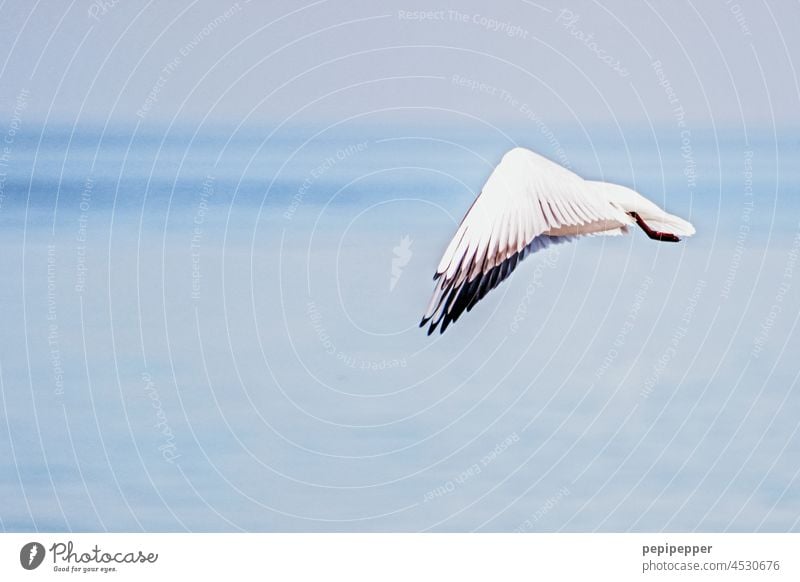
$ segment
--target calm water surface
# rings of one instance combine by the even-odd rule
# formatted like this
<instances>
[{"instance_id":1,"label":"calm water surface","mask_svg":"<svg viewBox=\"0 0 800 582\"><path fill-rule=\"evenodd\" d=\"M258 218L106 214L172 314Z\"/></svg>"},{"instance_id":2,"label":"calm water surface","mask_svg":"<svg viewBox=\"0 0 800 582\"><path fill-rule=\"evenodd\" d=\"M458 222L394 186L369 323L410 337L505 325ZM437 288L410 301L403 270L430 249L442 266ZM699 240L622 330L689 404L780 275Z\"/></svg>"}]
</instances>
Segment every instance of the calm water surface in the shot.
<instances>
[{"instance_id":1,"label":"calm water surface","mask_svg":"<svg viewBox=\"0 0 800 582\"><path fill-rule=\"evenodd\" d=\"M553 132L427 125L339 126L175 129L30 128L18 136L4 170L0 203L0 314L0 386L3 425L0 429L0 526L6 530L509 531L800 530L800 437L798 433L800 190L797 141L779 134L694 131L688 149L675 128L553 128ZM455 226L503 152L516 144L531 147L587 176L629 183L697 226L698 236L680 245L655 244L640 233L617 239L589 238L532 256L507 281L443 336L426 337L416 326L432 289L431 274Z\"/></svg>"}]
</instances>

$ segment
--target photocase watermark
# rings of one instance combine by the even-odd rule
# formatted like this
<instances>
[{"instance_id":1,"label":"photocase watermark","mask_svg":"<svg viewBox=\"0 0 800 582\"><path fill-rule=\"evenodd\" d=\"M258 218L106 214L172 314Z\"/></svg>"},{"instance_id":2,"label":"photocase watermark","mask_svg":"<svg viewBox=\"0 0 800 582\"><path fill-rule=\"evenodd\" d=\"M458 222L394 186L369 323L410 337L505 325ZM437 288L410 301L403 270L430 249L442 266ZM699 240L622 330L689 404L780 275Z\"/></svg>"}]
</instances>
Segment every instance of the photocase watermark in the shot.
<instances>
[{"instance_id":1,"label":"photocase watermark","mask_svg":"<svg viewBox=\"0 0 800 582\"><path fill-rule=\"evenodd\" d=\"M35 542L29 542L22 547L20 551L20 565L26 570L33 570L39 567L45 558L46 552L44 547L41 543Z\"/></svg>"},{"instance_id":2,"label":"photocase watermark","mask_svg":"<svg viewBox=\"0 0 800 582\"><path fill-rule=\"evenodd\" d=\"M6 192L7 171L12 159L12 149L16 135L21 127L23 114L27 108L30 94L29 89L23 88L17 95L11 118L3 140L2 149L0 149L0 211L6 199Z\"/></svg>"},{"instance_id":3,"label":"photocase watermark","mask_svg":"<svg viewBox=\"0 0 800 582\"><path fill-rule=\"evenodd\" d=\"M207 175L202 184L198 205L193 219L192 228L192 234L190 242L191 268L192 279L191 288L191 299L195 301L200 300L201 282L201 243L203 235L203 228L208 210L208 201L214 194L214 183L215 179L212 175Z\"/></svg>"},{"instance_id":4,"label":"photocase watermark","mask_svg":"<svg viewBox=\"0 0 800 582\"><path fill-rule=\"evenodd\" d=\"M592 32L587 33L576 26L580 20L581 15L573 12L572 10L564 8L560 10L556 18L556 23L559 23L570 35L583 44L602 62L623 78L630 75L629 71L623 66L620 60L607 52L606 50L599 46Z\"/></svg>"},{"instance_id":5,"label":"photocase watermark","mask_svg":"<svg viewBox=\"0 0 800 582\"><path fill-rule=\"evenodd\" d=\"M674 330L668 346L656 362L650 374L646 379L639 395L643 398L647 398L651 395L661 376L677 353L677 349L688 332L688 328L694 317L697 305L707 285L705 280L699 279L696 284L691 295L688 300L682 316L678 324Z\"/></svg>"},{"instance_id":6,"label":"photocase watermark","mask_svg":"<svg viewBox=\"0 0 800 582\"><path fill-rule=\"evenodd\" d=\"M88 229L89 213L91 206L92 193L94 188L94 179L90 176L87 178L82 191L79 203L78 228L76 236L75 257L76 255L75 280L74 289L76 293L81 294L85 291L86 283L86 277L88 269L87 264L87 251Z\"/></svg>"},{"instance_id":7,"label":"photocase watermark","mask_svg":"<svg viewBox=\"0 0 800 582\"><path fill-rule=\"evenodd\" d=\"M59 396L64 394L64 372L60 347L60 336L57 309L57 271L56 246L52 244L47 244L47 308L46 313L47 329L48 358L51 365L54 387L54 394Z\"/></svg>"},{"instance_id":8,"label":"photocase watermark","mask_svg":"<svg viewBox=\"0 0 800 582\"><path fill-rule=\"evenodd\" d=\"M73 574L78 573L115 573L121 570L120 565L151 564L158 560L159 554L151 552L146 553L140 550L136 551L105 551L96 544L91 548L76 548L72 540L65 542L56 542L48 549L52 560L52 570L57 573Z\"/></svg>"},{"instance_id":9,"label":"photocase watermark","mask_svg":"<svg viewBox=\"0 0 800 582\"><path fill-rule=\"evenodd\" d=\"M754 339L750 355L754 360L759 358L769 337L770 332L776 321L783 309L784 300L792 288L792 282L797 264L800 257L800 230L795 235L785 263L780 282L772 303L766 316L762 322L758 333ZM798 229L800 229L800 224L798 224Z\"/></svg>"},{"instance_id":10,"label":"photocase watermark","mask_svg":"<svg viewBox=\"0 0 800 582\"><path fill-rule=\"evenodd\" d=\"M397 16L398 20L420 22L454 22L475 25L494 33L500 33L512 38L528 39L530 31L508 20L501 20L478 13L466 13L451 9L441 9L439 10L398 10Z\"/></svg>"},{"instance_id":11,"label":"photocase watermark","mask_svg":"<svg viewBox=\"0 0 800 582\"><path fill-rule=\"evenodd\" d=\"M177 447L174 434L170 426L156 387L151 375L147 372L143 372L141 376L144 386L144 390L150 399L155 412L157 422L154 426L164 438L163 443L158 446L158 450L166 461L172 463L181 456L177 451Z\"/></svg>"},{"instance_id":12,"label":"photocase watermark","mask_svg":"<svg viewBox=\"0 0 800 582\"><path fill-rule=\"evenodd\" d=\"M136 113L139 118L144 119L158 101L162 91L189 55L219 27L230 20L234 16L241 12L243 4L250 3L246 2L236 2L223 12L207 23L193 36L191 40L181 47L176 55L160 69L159 76Z\"/></svg>"},{"instance_id":13,"label":"photocase watermark","mask_svg":"<svg viewBox=\"0 0 800 582\"><path fill-rule=\"evenodd\" d=\"M600 366L595 373L596 378L601 378L611 366L617 358L619 354L618 348L622 348L625 345L627 336L633 329L641 308L654 281L648 274L640 285L634 297L634 300L621 327Z\"/></svg>"},{"instance_id":14,"label":"photocase watermark","mask_svg":"<svg viewBox=\"0 0 800 582\"><path fill-rule=\"evenodd\" d=\"M446 495L453 492L468 481L481 473L514 444L520 441L518 433L514 432L495 445L495 447L482 456L478 462L474 463L451 479L433 489L426 492L423 497L424 502L428 502Z\"/></svg>"},{"instance_id":15,"label":"photocase watermark","mask_svg":"<svg viewBox=\"0 0 800 582\"><path fill-rule=\"evenodd\" d=\"M88 17L100 22L100 20L116 6L120 3L120 0L96 0L90 4L87 13Z\"/></svg>"},{"instance_id":16,"label":"photocase watermark","mask_svg":"<svg viewBox=\"0 0 800 582\"><path fill-rule=\"evenodd\" d=\"M450 81L457 86L468 89L472 92L477 92L496 97L504 104L519 112L524 118L532 122L536 127L540 134L546 138L556 159L565 167L569 169L571 165L565 150L555 134L538 114L526 103L522 101L506 90L490 84L458 74L453 74Z\"/></svg>"},{"instance_id":17,"label":"photocase watermark","mask_svg":"<svg viewBox=\"0 0 800 582\"><path fill-rule=\"evenodd\" d=\"M307 314L324 352L334 357L341 364L350 368L368 371L380 371L397 368L404 368L408 366L406 358L398 358L375 360L363 359L338 349L335 343L325 327L323 315L314 301L308 301L307 306Z\"/></svg>"},{"instance_id":18,"label":"photocase watermark","mask_svg":"<svg viewBox=\"0 0 800 582\"><path fill-rule=\"evenodd\" d=\"M313 184L333 168L342 162L354 155L365 151L369 146L369 141L364 141L345 146L327 157L310 171L292 198L289 204L283 214L284 219L291 220L297 210L304 200Z\"/></svg>"},{"instance_id":19,"label":"photocase watermark","mask_svg":"<svg viewBox=\"0 0 800 582\"><path fill-rule=\"evenodd\" d=\"M390 293L394 290L402 274L403 270L409 263L413 255L411 248L413 241L409 235L405 235L401 239L398 245L393 248L393 255L391 261Z\"/></svg>"},{"instance_id":20,"label":"photocase watermark","mask_svg":"<svg viewBox=\"0 0 800 582\"><path fill-rule=\"evenodd\" d=\"M525 295L517 307L510 326L511 333L514 334L519 331L519 325L528 317L529 307L538 289L542 288L543 284L542 280L545 269L555 269L559 258L559 251L557 247L551 247L539 254L539 259L533 272L532 280L527 284Z\"/></svg>"},{"instance_id":21,"label":"photocase watermark","mask_svg":"<svg viewBox=\"0 0 800 582\"><path fill-rule=\"evenodd\" d=\"M746 37L752 37L752 33L749 27L749 25L742 8L738 3L733 0L727 0L725 2L734 18L742 33Z\"/></svg>"},{"instance_id":22,"label":"photocase watermark","mask_svg":"<svg viewBox=\"0 0 800 582\"><path fill-rule=\"evenodd\" d=\"M560 504L563 499L570 495L570 490L566 487L562 487L553 495L547 498L544 503L537 508L533 514L514 529L514 533L526 533L534 530L536 524Z\"/></svg>"},{"instance_id":23,"label":"photocase watermark","mask_svg":"<svg viewBox=\"0 0 800 582\"><path fill-rule=\"evenodd\" d=\"M748 149L744 154L744 197L742 211L740 218L740 223L733 251L731 260L728 266L727 275L723 283L721 294L721 299L728 299L741 263L748 237L751 230L751 215L754 209L753 192L753 174L752 169L753 151Z\"/></svg>"},{"instance_id":24,"label":"photocase watermark","mask_svg":"<svg viewBox=\"0 0 800 582\"><path fill-rule=\"evenodd\" d=\"M695 189L697 177L696 164L693 154L691 131L686 121L686 115L683 107L676 93L664 71L663 66L660 60L654 60L651 65L655 73L659 84L663 89L672 108L673 115L680 133L680 138L681 142L680 147L681 156L684 161L684 169L683 173L687 180L687 188L691 192Z\"/></svg>"}]
</instances>

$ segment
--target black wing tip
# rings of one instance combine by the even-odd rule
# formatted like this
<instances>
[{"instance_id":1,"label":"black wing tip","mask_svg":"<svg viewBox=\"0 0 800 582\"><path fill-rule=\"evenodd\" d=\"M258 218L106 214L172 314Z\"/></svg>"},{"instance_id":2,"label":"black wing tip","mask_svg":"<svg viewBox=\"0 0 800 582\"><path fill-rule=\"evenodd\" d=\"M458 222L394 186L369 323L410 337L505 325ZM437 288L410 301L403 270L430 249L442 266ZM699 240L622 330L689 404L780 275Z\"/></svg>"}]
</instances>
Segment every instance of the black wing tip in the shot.
<instances>
[{"instance_id":1,"label":"black wing tip","mask_svg":"<svg viewBox=\"0 0 800 582\"><path fill-rule=\"evenodd\" d=\"M438 326L440 335L465 312L469 312L492 290L505 281L522 261L530 254L555 242L566 242L571 237L560 237L561 241L548 236L535 238L526 246L487 271L479 273L476 277L468 281L464 281L459 288L445 291L434 314L429 317L424 317L420 323L420 328L432 321L427 332L428 336L432 335ZM433 279L437 279L442 275L438 272Z\"/></svg>"},{"instance_id":2,"label":"black wing tip","mask_svg":"<svg viewBox=\"0 0 800 582\"><path fill-rule=\"evenodd\" d=\"M439 328L439 333L443 334L449 323L447 316L446 315L441 317L434 321L432 320L433 316L429 317L423 317L419 325L420 328L424 327L426 324L430 324L427 330L427 336L433 335L435 331Z\"/></svg>"},{"instance_id":3,"label":"black wing tip","mask_svg":"<svg viewBox=\"0 0 800 582\"><path fill-rule=\"evenodd\" d=\"M440 330L440 334L443 334L453 319L450 317L445 316L443 323L442 321L442 326Z\"/></svg>"}]
</instances>

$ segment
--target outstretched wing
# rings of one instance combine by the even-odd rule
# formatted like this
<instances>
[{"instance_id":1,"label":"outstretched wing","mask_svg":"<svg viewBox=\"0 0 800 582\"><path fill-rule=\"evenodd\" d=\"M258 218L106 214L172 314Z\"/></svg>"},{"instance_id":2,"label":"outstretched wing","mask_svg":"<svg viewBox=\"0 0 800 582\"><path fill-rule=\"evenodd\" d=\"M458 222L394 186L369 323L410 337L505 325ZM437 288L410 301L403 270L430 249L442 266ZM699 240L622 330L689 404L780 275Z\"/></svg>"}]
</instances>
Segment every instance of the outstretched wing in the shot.
<instances>
[{"instance_id":1,"label":"outstretched wing","mask_svg":"<svg viewBox=\"0 0 800 582\"><path fill-rule=\"evenodd\" d=\"M490 176L481 192L468 211L440 261L434 279L437 285L420 326L430 322L429 335L441 324L441 333L465 311L469 310L492 289L505 279L527 255L553 243L571 240L576 236L623 229L633 221L622 208L608 202L605 197L593 195L590 184L572 172L533 152L522 148L515 148L506 154Z\"/></svg>"}]
</instances>

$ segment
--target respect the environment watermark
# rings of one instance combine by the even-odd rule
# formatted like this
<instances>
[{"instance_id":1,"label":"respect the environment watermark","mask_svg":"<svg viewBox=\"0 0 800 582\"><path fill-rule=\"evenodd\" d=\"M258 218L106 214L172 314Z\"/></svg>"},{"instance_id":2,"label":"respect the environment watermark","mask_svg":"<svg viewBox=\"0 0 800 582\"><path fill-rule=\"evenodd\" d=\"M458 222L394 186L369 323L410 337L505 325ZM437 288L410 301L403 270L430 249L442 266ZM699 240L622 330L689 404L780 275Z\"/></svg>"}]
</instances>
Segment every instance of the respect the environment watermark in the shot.
<instances>
[{"instance_id":1,"label":"respect the environment watermark","mask_svg":"<svg viewBox=\"0 0 800 582\"><path fill-rule=\"evenodd\" d=\"M185 59L220 27L242 11L242 5L249 2L234 2L229 8L208 22L186 43L179 49L177 54L160 69L158 77L146 96L141 106L137 110L136 115L144 120L159 100L161 93L183 64Z\"/></svg>"},{"instance_id":2,"label":"respect the environment watermark","mask_svg":"<svg viewBox=\"0 0 800 582\"><path fill-rule=\"evenodd\" d=\"M557 136L536 111L526 102L518 98L506 89L457 73L451 76L451 83L457 86L471 91L496 97L505 105L518 112L525 119L533 123L541 135L548 141L554 158L563 166L569 169L571 165L565 150Z\"/></svg>"}]
</instances>

